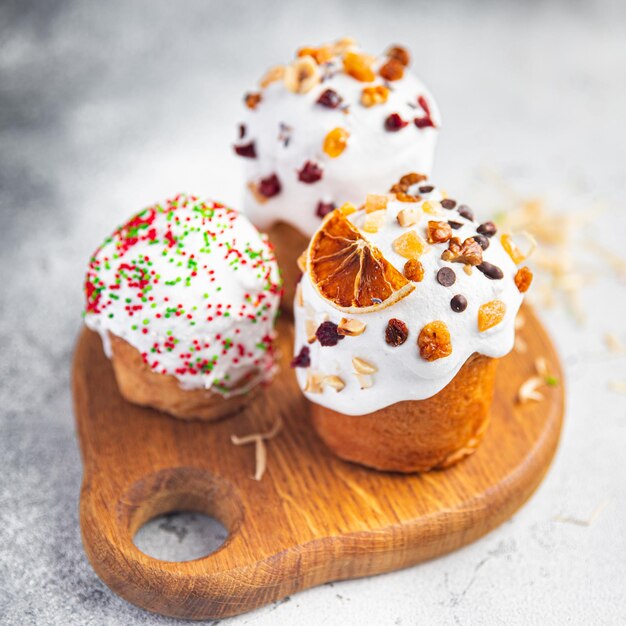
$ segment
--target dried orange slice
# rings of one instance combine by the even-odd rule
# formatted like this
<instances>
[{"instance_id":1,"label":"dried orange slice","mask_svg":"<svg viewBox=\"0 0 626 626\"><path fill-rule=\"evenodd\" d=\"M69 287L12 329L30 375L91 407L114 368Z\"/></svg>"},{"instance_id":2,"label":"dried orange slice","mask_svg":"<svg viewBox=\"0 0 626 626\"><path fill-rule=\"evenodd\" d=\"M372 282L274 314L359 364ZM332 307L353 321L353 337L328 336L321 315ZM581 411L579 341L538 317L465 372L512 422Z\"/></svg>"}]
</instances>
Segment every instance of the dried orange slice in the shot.
<instances>
[{"instance_id":1,"label":"dried orange slice","mask_svg":"<svg viewBox=\"0 0 626 626\"><path fill-rule=\"evenodd\" d=\"M343 311L355 313L371 312L382 309L407 296L416 286L382 256L380 251L363 237L340 210L330 213L311 241L308 254L308 271L312 282L322 297L332 302L335 307Z\"/></svg>"}]
</instances>

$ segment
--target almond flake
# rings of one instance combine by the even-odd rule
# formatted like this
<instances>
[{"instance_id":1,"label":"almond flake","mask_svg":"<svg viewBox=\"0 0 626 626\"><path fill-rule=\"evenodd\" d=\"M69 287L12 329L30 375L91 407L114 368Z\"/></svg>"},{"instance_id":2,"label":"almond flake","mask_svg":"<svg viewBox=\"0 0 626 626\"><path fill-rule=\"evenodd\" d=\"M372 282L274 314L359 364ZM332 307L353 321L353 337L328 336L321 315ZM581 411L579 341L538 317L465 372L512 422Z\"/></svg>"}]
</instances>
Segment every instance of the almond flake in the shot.
<instances>
[{"instance_id":1,"label":"almond flake","mask_svg":"<svg viewBox=\"0 0 626 626\"><path fill-rule=\"evenodd\" d=\"M358 336L362 334L366 328L366 324L360 320L352 318L342 318L339 323L337 331L339 335L352 336Z\"/></svg>"},{"instance_id":2,"label":"almond flake","mask_svg":"<svg viewBox=\"0 0 626 626\"><path fill-rule=\"evenodd\" d=\"M339 377L335 375L328 375L330 376L325 376L323 380L323 384L328 386L334 389L338 392L342 390L345 386L344 381Z\"/></svg>"},{"instance_id":3,"label":"almond flake","mask_svg":"<svg viewBox=\"0 0 626 626\"><path fill-rule=\"evenodd\" d=\"M514 349L518 352L522 354L524 354L528 351L528 347L526 341L520 336L516 336L515 338L514 345Z\"/></svg>"},{"instance_id":4,"label":"almond flake","mask_svg":"<svg viewBox=\"0 0 626 626\"><path fill-rule=\"evenodd\" d=\"M318 326L315 320L308 318L305 322L305 331L307 336L307 340L309 344L315 343L316 339L316 333Z\"/></svg>"},{"instance_id":5,"label":"almond flake","mask_svg":"<svg viewBox=\"0 0 626 626\"><path fill-rule=\"evenodd\" d=\"M354 357L352 360L352 364L355 371L359 374L363 374L367 375L372 374L379 370L374 365L367 361L359 357Z\"/></svg>"},{"instance_id":6,"label":"almond flake","mask_svg":"<svg viewBox=\"0 0 626 626\"><path fill-rule=\"evenodd\" d=\"M373 387L373 380L372 376L364 374L358 374L357 372L356 377L361 389L365 389Z\"/></svg>"},{"instance_id":7,"label":"almond flake","mask_svg":"<svg viewBox=\"0 0 626 626\"><path fill-rule=\"evenodd\" d=\"M538 375L544 378L548 376L549 372L546 357L536 357L534 365L535 365L535 369Z\"/></svg>"},{"instance_id":8,"label":"almond flake","mask_svg":"<svg viewBox=\"0 0 626 626\"><path fill-rule=\"evenodd\" d=\"M309 371L307 375L307 379L306 384L304 390L306 392L318 394L323 392L322 382L323 378L318 372L313 372Z\"/></svg>"},{"instance_id":9,"label":"almond flake","mask_svg":"<svg viewBox=\"0 0 626 626\"><path fill-rule=\"evenodd\" d=\"M296 296L295 300L298 307L302 307L303 305L303 301L302 288L301 283L298 283L296 289Z\"/></svg>"},{"instance_id":10,"label":"almond flake","mask_svg":"<svg viewBox=\"0 0 626 626\"><path fill-rule=\"evenodd\" d=\"M544 382L542 378L538 376L532 376L521 385L518 392L518 402L521 404L531 401L539 401L543 400L543 395L537 390Z\"/></svg>"},{"instance_id":11,"label":"almond flake","mask_svg":"<svg viewBox=\"0 0 626 626\"><path fill-rule=\"evenodd\" d=\"M421 215L419 211L415 208L406 208L400 210L397 215L397 220L401 227L408 227L417 224L420 220Z\"/></svg>"}]
</instances>

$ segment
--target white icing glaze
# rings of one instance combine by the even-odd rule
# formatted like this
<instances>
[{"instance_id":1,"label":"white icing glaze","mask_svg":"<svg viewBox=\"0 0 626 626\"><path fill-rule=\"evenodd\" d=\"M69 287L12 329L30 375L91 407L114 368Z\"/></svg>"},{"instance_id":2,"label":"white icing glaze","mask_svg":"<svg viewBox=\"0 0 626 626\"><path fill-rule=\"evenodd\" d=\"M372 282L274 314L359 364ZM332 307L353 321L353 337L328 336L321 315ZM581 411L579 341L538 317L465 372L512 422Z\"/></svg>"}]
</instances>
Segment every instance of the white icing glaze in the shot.
<instances>
[{"instance_id":1,"label":"white icing glaze","mask_svg":"<svg viewBox=\"0 0 626 626\"><path fill-rule=\"evenodd\" d=\"M274 335L273 327L280 296L278 268L266 236L259 233L246 217L220 204L200 201L191 196L182 195L142 211L113 233L92 256L86 280L87 309L85 313L85 324L101 335L106 352L110 357L109 332L124 339L140 352L154 372L175 375L184 389L205 388L226 396L244 392L257 383L272 376L275 367L271 341Z\"/></svg>"},{"instance_id":2,"label":"white icing glaze","mask_svg":"<svg viewBox=\"0 0 626 626\"><path fill-rule=\"evenodd\" d=\"M517 268L496 236L490 237L490 245L483 253L483 260L498 266L505 274L501 280L490 280L474 266L470 276L465 272L463 264L444 262L440 256L449 244L434 244L419 258L425 270L423 281L415 284L415 289L402 300L379 311L362 314L349 314L341 311L320 295L305 271L301 284L303 306L294 303L295 325L295 355L304 346L310 346L311 369L296 368L298 383L304 391L309 372L339 376L346 386L339 392L325 385L321 393L305 392L309 400L344 414L360 416L405 400L421 400L433 396L448 384L471 355L477 353L491 357L502 357L513 348L515 333L515 318L523 297L513 281ZM438 215L421 214L421 222L408 228L400 227L396 218L398 211L410 207L421 207L424 201L441 200L442 194L436 188L429 194L422 194L422 201L418 203L389 202L385 222L377 233L360 233L378 248L386 259L402 272L406 259L393 250L392 241L411 228L426 240L426 227L429 220L453 220L464 224L452 234L462 240L476 234L479 221L472 222L460 216L456 209L447 210L438 205ZM314 319L314 327L327 320L338 324L343 317L358 319L366 323L365 332L358 336L346 336L335 346L321 346L319 341L307 344L306 319ZM428 362L421 357L417 345L418 334L425 325L436 320L444 321L450 333L452 348L451 356ZM506 315L501 323L483 332L478 331L478 310L481 305L496 299L506 303ZM394 348L385 342L385 330L391 317L407 323L409 334L405 343ZM372 375L373 386L362 390L351 362L355 356L374 364L378 371ZM443 267L453 268L457 281L450 287L444 287L436 281L437 271ZM468 303L466 310L458 314L451 309L450 299L457 294L465 295ZM362 225L365 214L363 210L348 216L352 223L358 227Z\"/></svg>"},{"instance_id":3,"label":"white icing glaze","mask_svg":"<svg viewBox=\"0 0 626 626\"><path fill-rule=\"evenodd\" d=\"M391 90L386 103L367 108L360 104L361 93L364 87L385 84L379 75L373 83L361 82L342 72L341 59L335 58L325 71L331 76L305 94L291 93L282 81L274 82L262 91L262 100L254 110L248 110L245 121L246 135L237 142L242 146L254 140L257 158L245 158L247 182L254 182L273 174L278 176L282 188L279 194L260 203L247 188L243 210L258 228L266 229L277 221L287 222L308 236L312 235L322 222L316 211L318 201L332 202L337 206L361 198L364 189L388 189L397 178L399 172L414 171L430 174L440 120L440 115L433 97L421 81L407 68L402 79L388 83ZM350 132L347 148L339 157L332 158L325 154L322 148L325 135L338 126ZM298 172L309 159L323 167L322 180L308 184L298 180ZM343 99L342 105L348 105L347 113L340 109L329 109L315 103L325 89L334 89ZM430 108L431 116L436 126L419 129L412 121L425 113L417 104L417 96L424 96ZM384 121L391 113L397 113L410 124L396 132L385 131ZM281 127L290 127L288 145L281 140ZM372 66L377 71L387 58L380 58Z\"/></svg>"}]
</instances>

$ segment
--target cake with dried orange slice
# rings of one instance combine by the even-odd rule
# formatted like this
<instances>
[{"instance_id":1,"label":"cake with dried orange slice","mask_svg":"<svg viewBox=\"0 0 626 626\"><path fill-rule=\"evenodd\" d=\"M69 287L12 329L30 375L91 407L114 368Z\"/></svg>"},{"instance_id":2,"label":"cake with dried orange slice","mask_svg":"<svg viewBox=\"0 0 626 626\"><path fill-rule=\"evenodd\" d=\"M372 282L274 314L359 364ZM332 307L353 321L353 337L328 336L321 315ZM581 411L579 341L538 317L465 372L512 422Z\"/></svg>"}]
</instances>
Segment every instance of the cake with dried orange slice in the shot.
<instances>
[{"instance_id":1,"label":"cake with dried orange slice","mask_svg":"<svg viewBox=\"0 0 626 626\"><path fill-rule=\"evenodd\" d=\"M400 173L414 168L430 173L440 122L440 115L433 97L425 86L410 70L410 53L402 46L392 46L379 57L367 55L353 40L343 39L333 44L301 48L292 62L271 68L261 80L258 89L245 95L246 113L234 149L245 161L247 186L244 210L254 224L269 234L275 245L278 260L285 277L285 304L290 307L299 273L294 262L327 214L347 201L358 202L364 189L387 189Z\"/></svg>"},{"instance_id":2,"label":"cake with dried orange slice","mask_svg":"<svg viewBox=\"0 0 626 626\"><path fill-rule=\"evenodd\" d=\"M244 216L221 204L186 195L180 195L142 210L113 232L95 252L90 261L85 283L86 305L84 319L87 326L100 334L106 354L110 357L120 392L130 402L153 407L182 419L215 420L235 412L253 398L260 384L269 380L275 371L274 323L282 293L278 269L271 245Z\"/></svg>"},{"instance_id":3,"label":"cake with dried orange slice","mask_svg":"<svg viewBox=\"0 0 626 626\"><path fill-rule=\"evenodd\" d=\"M295 330L294 366L300 387L311 403L312 422L323 441L341 458L381 470L412 472L447 467L475 451L488 425L497 361L514 347L516 315L532 279L532 272L523 264L525 257L512 237L499 233L491 221L480 222L468 206L458 203L419 174L412 173L402 177L386 195L368 195L360 208L347 204L327 215L314 235L301 262L303 274L294 302Z\"/></svg>"}]
</instances>

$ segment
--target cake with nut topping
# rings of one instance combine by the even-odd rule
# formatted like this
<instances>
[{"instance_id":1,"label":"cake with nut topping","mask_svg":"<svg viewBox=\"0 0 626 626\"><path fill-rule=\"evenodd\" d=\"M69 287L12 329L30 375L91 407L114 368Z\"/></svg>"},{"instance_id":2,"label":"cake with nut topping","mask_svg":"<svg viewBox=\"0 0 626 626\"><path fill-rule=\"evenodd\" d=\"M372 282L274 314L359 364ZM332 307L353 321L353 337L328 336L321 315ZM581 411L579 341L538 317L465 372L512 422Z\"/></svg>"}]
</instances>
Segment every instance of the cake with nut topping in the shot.
<instances>
[{"instance_id":1,"label":"cake with nut topping","mask_svg":"<svg viewBox=\"0 0 626 626\"><path fill-rule=\"evenodd\" d=\"M342 458L381 470L411 472L446 467L475 451L488 425L497 361L513 348L516 316L533 274L523 263L525 256L510 236L498 233L492 221L479 221L472 210L434 187L424 175L412 173L402 177L386 195L368 195L360 209L348 203L327 215L313 237L300 263L304 273L295 297L294 310L296 333L293 364L301 390L311 402L313 425L326 444Z\"/></svg>"},{"instance_id":2,"label":"cake with nut topping","mask_svg":"<svg viewBox=\"0 0 626 626\"><path fill-rule=\"evenodd\" d=\"M251 399L261 383L271 379L275 369L275 357L273 349L274 323L281 295L279 272L270 244L244 216L221 204L186 195L180 195L141 211L112 233L90 258L85 284L86 306L84 316L86 326L100 334L106 354L110 357L120 392L130 402L153 407L184 419L215 420L235 412Z\"/></svg>"},{"instance_id":3,"label":"cake with nut topping","mask_svg":"<svg viewBox=\"0 0 626 626\"><path fill-rule=\"evenodd\" d=\"M247 113L233 149L245 160L247 185L245 212L256 226L269 233L285 278L285 303L290 307L298 276L295 261L327 214L347 201L358 202L365 189L387 189L401 172L413 169L430 173L440 121L439 112L432 96L424 85L409 69L410 58L407 49L395 45L379 58L367 55L351 40L345 39L330 45L301 48L291 63L270 69L260 82L259 90L245 95Z\"/></svg>"}]
</instances>

